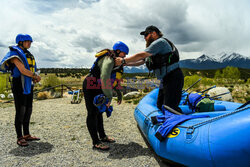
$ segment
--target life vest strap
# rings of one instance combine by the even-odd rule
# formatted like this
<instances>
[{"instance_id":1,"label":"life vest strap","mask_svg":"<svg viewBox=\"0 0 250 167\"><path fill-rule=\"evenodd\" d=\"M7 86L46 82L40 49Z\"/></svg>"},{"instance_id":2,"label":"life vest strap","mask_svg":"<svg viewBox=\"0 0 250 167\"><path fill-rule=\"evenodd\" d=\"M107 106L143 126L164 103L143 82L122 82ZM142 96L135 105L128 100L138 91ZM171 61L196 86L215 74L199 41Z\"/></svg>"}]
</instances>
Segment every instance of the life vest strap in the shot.
<instances>
[{"instance_id":1,"label":"life vest strap","mask_svg":"<svg viewBox=\"0 0 250 167\"><path fill-rule=\"evenodd\" d=\"M179 63L177 62L171 65L167 66L167 74L168 74L178 68L179 68Z\"/></svg>"}]
</instances>

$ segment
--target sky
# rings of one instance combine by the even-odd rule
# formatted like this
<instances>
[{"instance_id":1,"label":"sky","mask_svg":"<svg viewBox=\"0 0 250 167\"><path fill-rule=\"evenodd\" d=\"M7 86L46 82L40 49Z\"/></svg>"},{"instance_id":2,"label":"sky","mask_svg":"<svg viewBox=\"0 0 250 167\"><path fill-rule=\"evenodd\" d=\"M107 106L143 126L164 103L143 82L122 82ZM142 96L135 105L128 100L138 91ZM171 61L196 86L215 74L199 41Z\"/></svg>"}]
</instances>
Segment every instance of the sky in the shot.
<instances>
[{"instance_id":1,"label":"sky","mask_svg":"<svg viewBox=\"0 0 250 167\"><path fill-rule=\"evenodd\" d=\"M95 53L106 48L112 49L113 44L118 41L122 41L128 45L130 50L129 56L142 51L145 49L145 42L143 37L139 33L144 30L148 25L154 25L158 27L166 37L174 43L179 50L181 59L185 59L196 58L204 54L211 56L223 53L230 53L235 52L250 58L250 0L244 0L155 0L10 0L1 0L0 3L1 8L0 13L0 60L8 51L8 46L15 45L15 38L18 33L26 33L31 35L34 41L29 51L35 56L39 68L52 67L56 68L75 67L91 67L95 59Z\"/></svg>"}]
</instances>

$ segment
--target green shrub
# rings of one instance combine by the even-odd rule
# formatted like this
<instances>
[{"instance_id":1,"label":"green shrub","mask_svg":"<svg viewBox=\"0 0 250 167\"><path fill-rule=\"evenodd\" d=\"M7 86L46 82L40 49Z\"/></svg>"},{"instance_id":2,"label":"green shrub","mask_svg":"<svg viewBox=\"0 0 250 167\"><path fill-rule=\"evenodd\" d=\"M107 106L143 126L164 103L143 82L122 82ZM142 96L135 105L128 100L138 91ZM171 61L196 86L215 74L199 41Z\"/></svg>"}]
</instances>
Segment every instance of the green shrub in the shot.
<instances>
[{"instance_id":1,"label":"green shrub","mask_svg":"<svg viewBox=\"0 0 250 167\"><path fill-rule=\"evenodd\" d=\"M9 74L1 74L0 72L0 93L5 93L3 92L7 89L5 88L9 89L10 89L9 79L8 81Z\"/></svg>"},{"instance_id":2,"label":"green shrub","mask_svg":"<svg viewBox=\"0 0 250 167\"><path fill-rule=\"evenodd\" d=\"M58 85L62 84L61 83L59 79L57 79L59 78L54 75L50 75L46 77L43 81L43 86L44 88L51 87Z\"/></svg>"},{"instance_id":3,"label":"green shrub","mask_svg":"<svg viewBox=\"0 0 250 167\"><path fill-rule=\"evenodd\" d=\"M147 93L151 91L151 89L146 87L143 89L143 93Z\"/></svg>"},{"instance_id":4,"label":"green shrub","mask_svg":"<svg viewBox=\"0 0 250 167\"><path fill-rule=\"evenodd\" d=\"M238 68L236 67L231 67L229 66L225 68L222 70L222 77L226 78L235 79L240 79L240 72Z\"/></svg>"},{"instance_id":5,"label":"green shrub","mask_svg":"<svg viewBox=\"0 0 250 167\"><path fill-rule=\"evenodd\" d=\"M192 75L194 76L186 76L184 79L184 88L187 89L189 87L201 78L201 77L197 75ZM192 87L192 88L196 88L199 87L200 83L197 83L197 84Z\"/></svg>"},{"instance_id":6,"label":"green shrub","mask_svg":"<svg viewBox=\"0 0 250 167\"><path fill-rule=\"evenodd\" d=\"M222 77L222 74L220 70L217 70L215 73L214 78L218 79Z\"/></svg>"},{"instance_id":7,"label":"green shrub","mask_svg":"<svg viewBox=\"0 0 250 167\"><path fill-rule=\"evenodd\" d=\"M215 79L208 78L204 78L201 80L201 84L206 85L210 85L211 86L217 83L213 80Z\"/></svg>"},{"instance_id":8,"label":"green shrub","mask_svg":"<svg viewBox=\"0 0 250 167\"><path fill-rule=\"evenodd\" d=\"M141 99L135 99L134 101L133 99L133 104L138 104Z\"/></svg>"},{"instance_id":9,"label":"green shrub","mask_svg":"<svg viewBox=\"0 0 250 167\"><path fill-rule=\"evenodd\" d=\"M250 97L246 97L245 99L246 101L250 101Z\"/></svg>"},{"instance_id":10,"label":"green shrub","mask_svg":"<svg viewBox=\"0 0 250 167\"><path fill-rule=\"evenodd\" d=\"M250 84L250 78L247 79L247 84Z\"/></svg>"},{"instance_id":11,"label":"green shrub","mask_svg":"<svg viewBox=\"0 0 250 167\"><path fill-rule=\"evenodd\" d=\"M5 77L4 78L1 74L0 77L0 93L4 93L3 92L6 86L6 82Z\"/></svg>"}]
</instances>

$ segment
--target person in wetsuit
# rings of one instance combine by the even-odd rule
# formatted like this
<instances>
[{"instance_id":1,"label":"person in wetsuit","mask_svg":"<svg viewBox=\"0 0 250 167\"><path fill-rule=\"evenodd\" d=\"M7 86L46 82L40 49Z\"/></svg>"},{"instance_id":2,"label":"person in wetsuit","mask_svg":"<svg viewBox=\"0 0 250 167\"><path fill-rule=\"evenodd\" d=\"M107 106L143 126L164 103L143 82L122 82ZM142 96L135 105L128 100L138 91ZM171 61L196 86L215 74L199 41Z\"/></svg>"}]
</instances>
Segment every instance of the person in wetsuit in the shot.
<instances>
[{"instance_id":1,"label":"person in wetsuit","mask_svg":"<svg viewBox=\"0 0 250 167\"><path fill-rule=\"evenodd\" d=\"M122 95L119 89L121 88L120 84L121 78L123 71L123 66L115 66L114 59L118 57L124 58L128 54L129 50L128 46L124 43L118 40L113 46L113 50L105 49L97 53L96 56L97 58L92 67L89 73L83 82L83 89L85 102L87 110L87 118L86 122L87 124L88 130L92 139L93 147L95 149L108 150L109 146L105 145L104 142L114 142L116 140L106 135L104 130L103 119L102 113L99 112L97 107L93 103L94 98L98 95L103 94L108 99L108 103L106 105L109 109L113 94L112 90L116 90L118 97L118 104L120 104L122 100Z\"/></svg>"},{"instance_id":2,"label":"person in wetsuit","mask_svg":"<svg viewBox=\"0 0 250 167\"><path fill-rule=\"evenodd\" d=\"M15 128L17 136L17 144L20 146L28 146L27 141L40 140L38 137L32 136L30 134L29 128L30 118L32 113L33 91L33 84L40 81L41 77L36 74L37 69L36 64L34 57L28 50L30 48L33 41L31 36L27 34L18 34L16 37L17 46L9 46L10 51L6 55L1 62L1 66L2 70L7 71L11 71L12 80L11 83L12 91L14 96L14 100L16 112L15 119Z\"/></svg>"}]
</instances>

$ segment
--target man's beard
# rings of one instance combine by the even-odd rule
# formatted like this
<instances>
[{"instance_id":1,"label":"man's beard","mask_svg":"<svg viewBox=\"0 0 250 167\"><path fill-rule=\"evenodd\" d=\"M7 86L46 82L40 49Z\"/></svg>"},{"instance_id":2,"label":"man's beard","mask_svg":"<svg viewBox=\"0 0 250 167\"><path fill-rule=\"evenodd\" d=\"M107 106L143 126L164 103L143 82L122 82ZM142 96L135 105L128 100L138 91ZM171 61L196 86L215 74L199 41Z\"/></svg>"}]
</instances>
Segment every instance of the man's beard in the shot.
<instances>
[{"instance_id":1,"label":"man's beard","mask_svg":"<svg viewBox=\"0 0 250 167\"><path fill-rule=\"evenodd\" d=\"M152 36L150 36L148 40L146 42L146 48L150 46L150 45L154 40Z\"/></svg>"}]
</instances>

